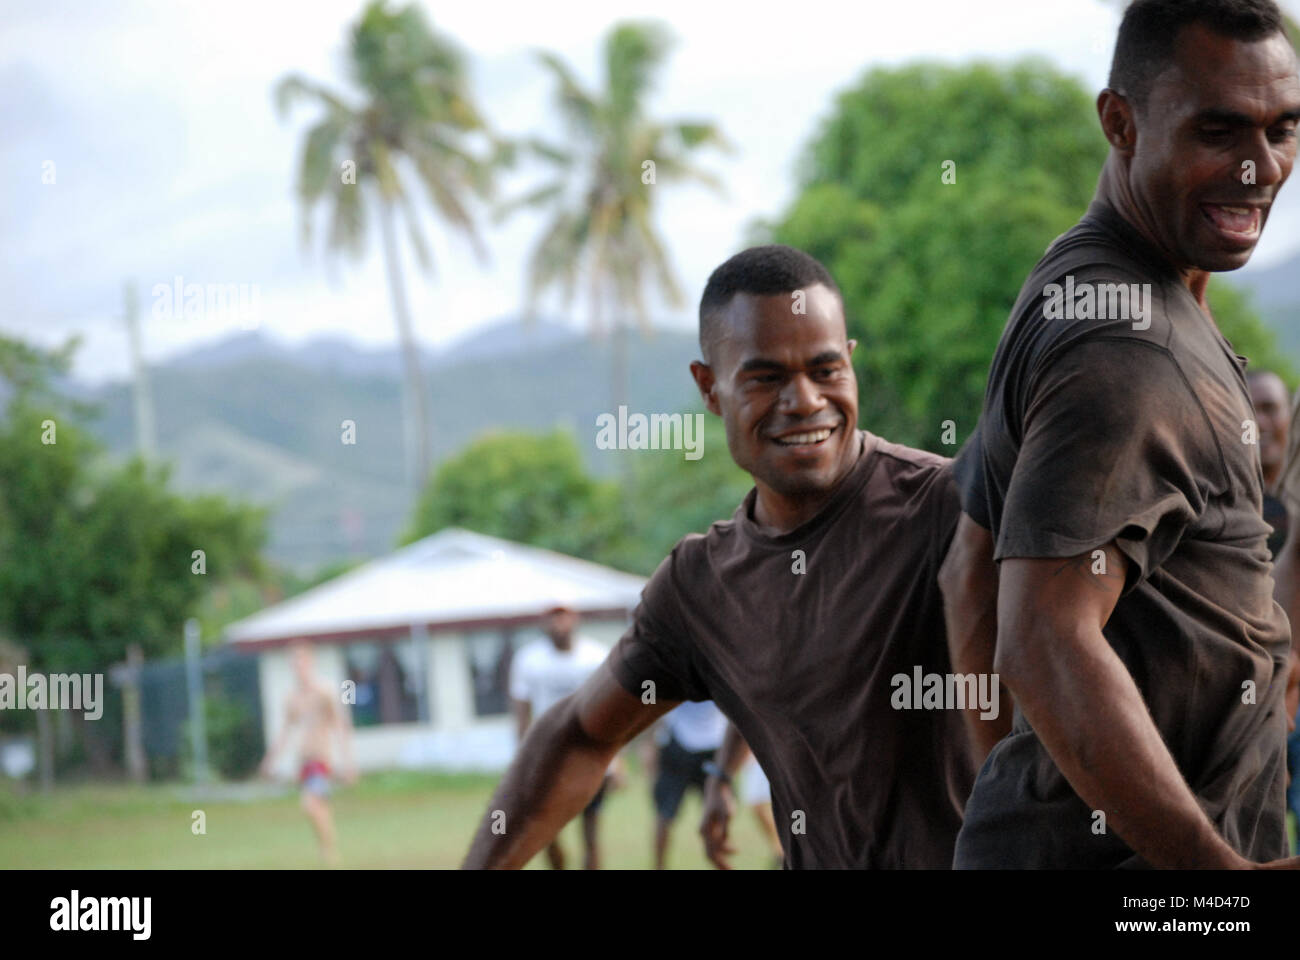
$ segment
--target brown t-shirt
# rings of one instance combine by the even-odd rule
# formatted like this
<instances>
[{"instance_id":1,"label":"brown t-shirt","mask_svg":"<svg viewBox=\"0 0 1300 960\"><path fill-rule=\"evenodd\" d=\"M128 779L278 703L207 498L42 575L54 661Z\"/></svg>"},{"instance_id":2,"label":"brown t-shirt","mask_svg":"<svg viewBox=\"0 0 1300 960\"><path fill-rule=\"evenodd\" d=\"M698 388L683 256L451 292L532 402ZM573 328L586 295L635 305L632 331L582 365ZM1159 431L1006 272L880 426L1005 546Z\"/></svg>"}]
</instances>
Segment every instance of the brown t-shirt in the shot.
<instances>
[{"instance_id":1,"label":"brown t-shirt","mask_svg":"<svg viewBox=\"0 0 1300 960\"><path fill-rule=\"evenodd\" d=\"M973 772L960 713L950 709L895 709L890 701L913 705L895 678L950 672L937 577L961 509L947 459L889 443L863 431L859 460L815 518L782 536L765 533L753 521L754 489L731 518L681 540L647 583L629 629L612 652L608 663L625 689L641 697L649 680L659 700L713 700L736 725L770 778L775 818L789 868L948 868Z\"/></svg>"},{"instance_id":2,"label":"brown t-shirt","mask_svg":"<svg viewBox=\"0 0 1300 960\"><path fill-rule=\"evenodd\" d=\"M1258 452L1247 440L1252 408L1240 359L1174 272L1111 207L1095 203L1081 223L1056 241L1026 281L995 355L979 427L954 464L964 509L996 537L996 558L1064 558L1085 554L1113 540L1130 562L1128 582L1103 632L1130 671L1171 754L1204 809L1228 843L1245 856L1262 861L1284 855L1285 717L1282 707L1290 630L1274 601ZM1113 832L1093 832L1099 821L1074 792L1018 709L1011 734L995 747L976 780L957 847L957 867L1142 867L1143 861ZM1048 284L1065 285L1068 276L1078 298L1088 283L1150 284L1149 329L1134 329L1146 320L1108 308L1106 319L1045 319Z\"/></svg>"}]
</instances>

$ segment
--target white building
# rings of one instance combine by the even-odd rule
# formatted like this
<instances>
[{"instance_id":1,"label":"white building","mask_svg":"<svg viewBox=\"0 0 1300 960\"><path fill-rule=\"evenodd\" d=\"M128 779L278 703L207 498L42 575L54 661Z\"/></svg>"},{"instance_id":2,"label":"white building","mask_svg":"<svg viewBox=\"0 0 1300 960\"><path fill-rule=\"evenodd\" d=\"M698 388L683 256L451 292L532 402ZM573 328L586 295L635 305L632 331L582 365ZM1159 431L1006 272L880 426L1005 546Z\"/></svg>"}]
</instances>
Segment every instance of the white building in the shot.
<instances>
[{"instance_id":1,"label":"white building","mask_svg":"<svg viewBox=\"0 0 1300 960\"><path fill-rule=\"evenodd\" d=\"M299 639L313 644L317 675L338 690L347 679L356 683L353 713L355 756L361 770L400 767L500 770L508 763L516 743L506 687L512 651L540 636L540 612L561 600L583 615L577 631L610 648L626 628L645 582L643 578L565 555L462 530L449 528L227 627L227 642L258 655L264 734L269 745L284 722L286 699L295 682L287 648ZM295 758L286 756L283 769L288 772Z\"/></svg>"}]
</instances>

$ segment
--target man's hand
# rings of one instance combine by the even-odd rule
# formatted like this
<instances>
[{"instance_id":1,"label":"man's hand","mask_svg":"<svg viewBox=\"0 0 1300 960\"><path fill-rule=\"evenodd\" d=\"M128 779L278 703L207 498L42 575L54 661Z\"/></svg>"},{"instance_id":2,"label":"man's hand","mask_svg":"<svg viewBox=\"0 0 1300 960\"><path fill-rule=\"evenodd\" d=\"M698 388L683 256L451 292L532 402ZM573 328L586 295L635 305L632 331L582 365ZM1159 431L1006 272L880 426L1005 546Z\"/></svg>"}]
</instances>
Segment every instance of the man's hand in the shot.
<instances>
[{"instance_id":1,"label":"man's hand","mask_svg":"<svg viewBox=\"0 0 1300 960\"><path fill-rule=\"evenodd\" d=\"M350 764L344 768L343 775L343 780L346 785L351 786L356 784L359 779L359 772L355 764Z\"/></svg>"},{"instance_id":2,"label":"man's hand","mask_svg":"<svg viewBox=\"0 0 1300 960\"><path fill-rule=\"evenodd\" d=\"M609 789L616 791L624 788L627 783L626 767L621 752L616 758L609 769L608 776L608 783Z\"/></svg>"},{"instance_id":3,"label":"man's hand","mask_svg":"<svg viewBox=\"0 0 1300 960\"><path fill-rule=\"evenodd\" d=\"M556 704L533 722L524 741L488 805L462 867L469 869L519 869L554 840L560 829L583 810L597 792L613 759L628 742L679 702L662 699L648 705L619 685L607 661L572 695Z\"/></svg>"},{"instance_id":4,"label":"man's hand","mask_svg":"<svg viewBox=\"0 0 1300 960\"><path fill-rule=\"evenodd\" d=\"M729 824L736 808L736 801L731 787L719 778L710 776L706 781L703 799L703 813L699 832L703 839L706 857L719 869L728 870L732 869L728 859L738 851L728 843Z\"/></svg>"}]
</instances>

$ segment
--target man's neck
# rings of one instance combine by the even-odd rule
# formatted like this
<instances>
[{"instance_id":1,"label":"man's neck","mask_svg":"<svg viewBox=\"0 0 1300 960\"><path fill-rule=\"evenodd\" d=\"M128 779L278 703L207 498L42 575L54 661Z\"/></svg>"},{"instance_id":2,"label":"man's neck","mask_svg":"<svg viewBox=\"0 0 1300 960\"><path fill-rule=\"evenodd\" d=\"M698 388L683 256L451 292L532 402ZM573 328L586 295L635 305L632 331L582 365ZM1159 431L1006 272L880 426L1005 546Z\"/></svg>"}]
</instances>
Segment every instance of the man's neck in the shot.
<instances>
[{"instance_id":1,"label":"man's neck","mask_svg":"<svg viewBox=\"0 0 1300 960\"><path fill-rule=\"evenodd\" d=\"M1178 272L1184 284L1205 312L1209 313L1207 295L1210 273L1178 262L1178 258L1161 241L1155 226L1155 218L1134 196L1122 161L1112 150L1103 168L1094 199L1108 205L1145 240L1149 247Z\"/></svg>"}]
</instances>

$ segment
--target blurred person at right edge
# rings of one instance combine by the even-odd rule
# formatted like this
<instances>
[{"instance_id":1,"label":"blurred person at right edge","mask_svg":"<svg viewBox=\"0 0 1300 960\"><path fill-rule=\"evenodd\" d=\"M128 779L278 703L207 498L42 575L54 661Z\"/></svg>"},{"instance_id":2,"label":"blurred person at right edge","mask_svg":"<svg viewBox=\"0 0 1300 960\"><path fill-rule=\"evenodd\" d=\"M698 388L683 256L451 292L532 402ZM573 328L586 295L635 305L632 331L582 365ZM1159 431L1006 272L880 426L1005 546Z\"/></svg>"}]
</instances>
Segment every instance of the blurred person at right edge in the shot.
<instances>
[{"instance_id":1,"label":"blurred person at right edge","mask_svg":"<svg viewBox=\"0 0 1300 960\"><path fill-rule=\"evenodd\" d=\"M1275 562L1287 538L1288 528L1288 510L1280 498L1279 482L1287 455L1291 399L1285 383L1274 371L1260 369L1249 371L1247 379L1257 427L1257 437L1263 480L1263 518L1273 530L1267 541L1269 551Z\"/></svg>"},{"instance_id":2,"label":"blurred person at right edge","mask_svg":"<svg viewBox=\"0 0 1300 960\"><path fill-rule=\"evenodd\" d=\"M1286 709L1290 722L1287 749L1288 770L1290 778L1287 793L1287 806L1296 819L1295 830L1300 835L1300 732L1296 729L1300 720L1300 650L1297 646L1296 624L1300 624L1300 429L1289 431L1285 464L1277 481L1276 494L1280 497L1289 519L1285 544L1275 560L1275 598L1287 613L1292 625L1292 658L1286 694ZM1296 407L1290 414L1290 422L1295 423L1300 414L1300 395ZM1261 429L1261 460L1266 457ZM1282 422L1285 437L1288 425L1284 415ZM1268 482L1268 467L1265 463L1265 481ZM1297 852L1293 841L1292 852Z\"/></svg>"}]
</instances>

